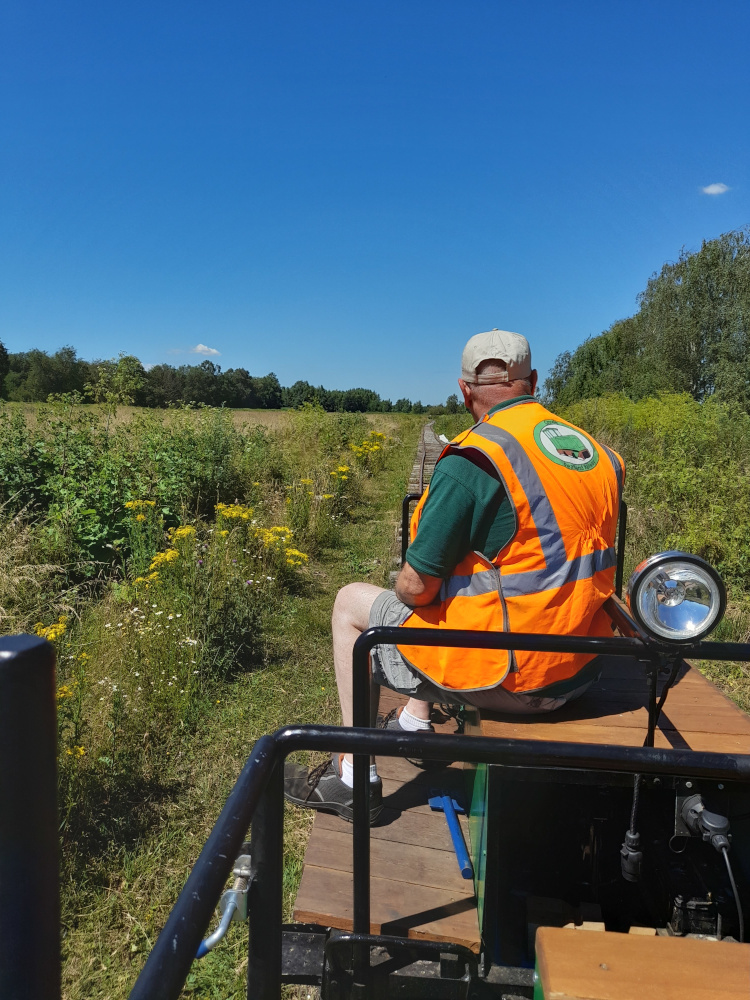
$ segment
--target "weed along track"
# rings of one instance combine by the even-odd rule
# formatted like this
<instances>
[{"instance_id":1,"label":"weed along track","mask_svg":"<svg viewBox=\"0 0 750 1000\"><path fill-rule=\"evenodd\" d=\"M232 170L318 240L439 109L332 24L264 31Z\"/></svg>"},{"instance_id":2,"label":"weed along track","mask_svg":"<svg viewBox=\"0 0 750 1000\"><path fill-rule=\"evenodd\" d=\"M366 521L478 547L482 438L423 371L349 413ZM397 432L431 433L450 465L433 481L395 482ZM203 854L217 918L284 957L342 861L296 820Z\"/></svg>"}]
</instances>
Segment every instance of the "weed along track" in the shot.
<instances>
[{"instance_id":1,"label":"weed along track","mask_svg":"<svg viewBox=\"0 0 750 1000\"><path fill-rule=\"evenodd\" d=\"M64 987L65 1000L126 996L255 739L290 720L338 722L330 646L330 614L336 590L354 578L385 584L391 540L423 418L397 415L328 414L310 405L284 414L275 427L237 422L221 409L160 414L130 410L127 421L103 421L92 408L64 402L37 408L30 420L20 410L0 412L0 522L3 567L0 608L6 633L32 631L53 641L57 655L58 756L62 871ZM193 996L243 996L244 935L230 932L226 946L195 966L189 984ZM289 901L298 879L305 820L289 816L287 875Z\"/></svg>"}]
</instances>

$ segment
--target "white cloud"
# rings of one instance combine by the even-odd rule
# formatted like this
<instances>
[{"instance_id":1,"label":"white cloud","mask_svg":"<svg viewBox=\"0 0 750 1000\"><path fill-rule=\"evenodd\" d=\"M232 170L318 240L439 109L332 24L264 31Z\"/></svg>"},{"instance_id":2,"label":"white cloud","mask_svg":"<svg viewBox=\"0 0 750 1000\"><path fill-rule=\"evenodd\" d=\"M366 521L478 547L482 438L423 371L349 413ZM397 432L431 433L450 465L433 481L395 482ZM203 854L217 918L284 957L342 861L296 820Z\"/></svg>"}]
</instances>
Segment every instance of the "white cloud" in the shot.
<instances>
[{"instance_id":1,"label":"white cloud","mask_svg":"<svg viewBox=\"0 0 750 1000\"><path fill-rule=\"evenodd\" d=\"M731 189L724 183L714 183L702 188L702 192L705 194L714 196L724 194Z\"/></svg>"},{"instance_id":2,"label":"white cloud","mask_svg":"<svg viewBox=\"0 0 750 1000\"><path fill-rule=\"evenodd\" d=\"M199 344L189 350L190 352L207 356L220 356L220 351L202 344Z\"/></svg>"}]
</instances>

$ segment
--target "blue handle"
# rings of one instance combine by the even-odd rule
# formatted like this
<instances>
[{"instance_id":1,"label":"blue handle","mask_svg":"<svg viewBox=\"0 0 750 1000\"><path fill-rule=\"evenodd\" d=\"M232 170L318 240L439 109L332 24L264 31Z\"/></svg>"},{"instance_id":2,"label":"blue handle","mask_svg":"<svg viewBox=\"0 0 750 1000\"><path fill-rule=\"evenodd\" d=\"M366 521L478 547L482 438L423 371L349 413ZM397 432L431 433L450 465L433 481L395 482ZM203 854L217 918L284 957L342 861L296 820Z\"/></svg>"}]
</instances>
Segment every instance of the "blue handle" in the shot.
<instances>
[{"instance_id":1,"label":"blue handle","mask_svg":"<svg viewBox=\"0 0 750 1000\"><path fill-rule=\"evenodd\" d=\"M464 879L473 879L473 867L467 849L451 796L442 794L440 797L461 874Z\"/></svg>"}]
</instances>

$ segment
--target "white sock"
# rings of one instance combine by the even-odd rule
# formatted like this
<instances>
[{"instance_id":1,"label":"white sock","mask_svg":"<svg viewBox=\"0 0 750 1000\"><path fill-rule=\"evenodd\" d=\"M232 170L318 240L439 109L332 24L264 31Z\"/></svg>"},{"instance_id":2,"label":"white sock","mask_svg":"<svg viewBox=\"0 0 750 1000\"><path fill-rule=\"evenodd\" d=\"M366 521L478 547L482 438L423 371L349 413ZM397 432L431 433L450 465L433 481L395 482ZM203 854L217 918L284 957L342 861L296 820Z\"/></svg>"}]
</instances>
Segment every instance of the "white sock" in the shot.
<instances>
[{"instance_id":1,"label":"white sock","mask_svg":"<svg viewBox=\"0 0 750 1000\"><path fill-rule=\"evenodd\" d=\"M427 720L420 719L414 716L404 708L398 717L399 724L404 731L429 731L431 728L431 723Z\"/></svg>"},{"instance_id":2,"label":"white sock","mask_svg":"<svg viewBox=\"0 0 750 1000\"><path fill-rule=\"evenodd\" d=\"M342 767L341 776L342 780L348 787L352 788L354 784L353 763L348 761L345 756L342 761ZM377 768L376 764L370 764L370 781L375 781L378 779Z\"/></svg>"}]
</instances>

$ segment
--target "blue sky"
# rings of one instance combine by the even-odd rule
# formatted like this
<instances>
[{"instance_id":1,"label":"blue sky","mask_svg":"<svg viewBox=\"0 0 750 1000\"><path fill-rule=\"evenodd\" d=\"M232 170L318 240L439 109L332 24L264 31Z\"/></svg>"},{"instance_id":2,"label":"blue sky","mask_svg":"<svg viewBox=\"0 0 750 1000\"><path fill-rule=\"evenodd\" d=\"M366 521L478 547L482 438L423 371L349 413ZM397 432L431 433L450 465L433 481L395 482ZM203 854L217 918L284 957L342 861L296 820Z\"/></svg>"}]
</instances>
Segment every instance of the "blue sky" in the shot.
<instances>
[{"instance_id":1,"label":"blue sky","mask_svg":"<svg viewBox=\"0 0 750 1000\"><path fill-rule=\"evenodd\" d=\"M87 359L134 352L145 363L199 363L198 344L211 349L218 364L341 388L364 384L386 396L438 401L454 390L462 345L469 336L494 326L526 333L542 375L558 354L636 310L636 295L661 264L721 233L750 223L750 4L743 2L450 0L268 0L264 3L154 0L104 4L87 0L4 0L0 16L0 336L10 351L73 345ZM702 192L712 183L729 187L721 195Z\"/></svg>"}]
</instances>

